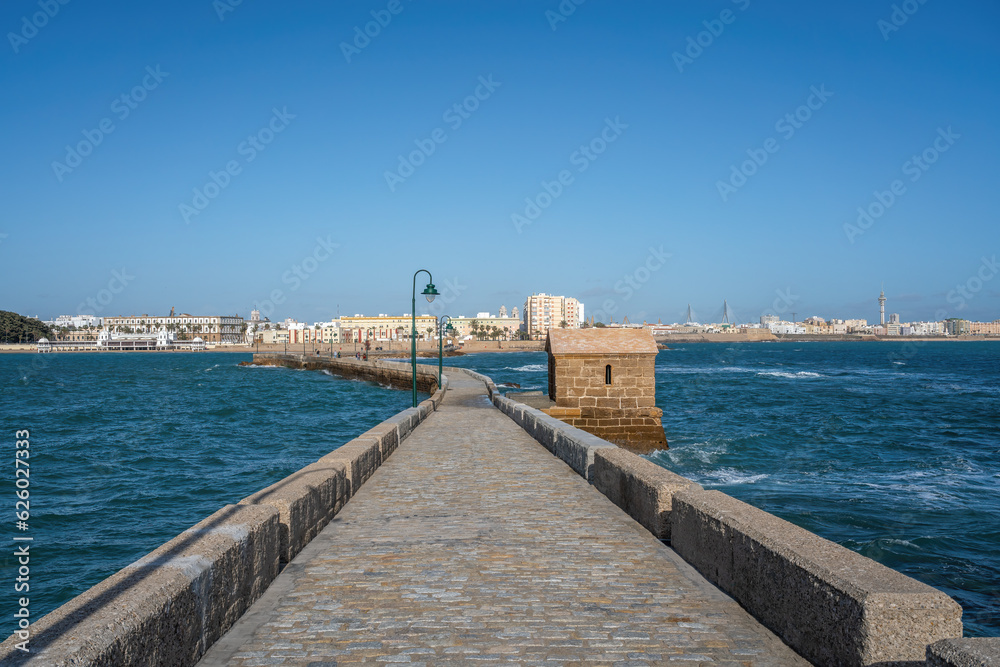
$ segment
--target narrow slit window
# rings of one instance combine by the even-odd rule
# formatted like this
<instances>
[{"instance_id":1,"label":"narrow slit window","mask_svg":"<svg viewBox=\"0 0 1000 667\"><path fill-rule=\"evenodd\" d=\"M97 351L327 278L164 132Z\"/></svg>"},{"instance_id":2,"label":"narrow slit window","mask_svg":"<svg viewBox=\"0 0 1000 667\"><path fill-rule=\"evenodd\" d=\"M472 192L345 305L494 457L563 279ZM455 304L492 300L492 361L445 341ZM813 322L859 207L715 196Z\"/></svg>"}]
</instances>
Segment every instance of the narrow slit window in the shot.
<instances>
[{"instance_id":1,"label":"narrow slit window","mask_svg":"<svg viewBox=\"0 0 1000 667\"><path fill-rule=\"evenodd\" d=\"M611 365L606 365L605 374L605 385L612 385L612 369Z\"/></svg>"}]
</instances>

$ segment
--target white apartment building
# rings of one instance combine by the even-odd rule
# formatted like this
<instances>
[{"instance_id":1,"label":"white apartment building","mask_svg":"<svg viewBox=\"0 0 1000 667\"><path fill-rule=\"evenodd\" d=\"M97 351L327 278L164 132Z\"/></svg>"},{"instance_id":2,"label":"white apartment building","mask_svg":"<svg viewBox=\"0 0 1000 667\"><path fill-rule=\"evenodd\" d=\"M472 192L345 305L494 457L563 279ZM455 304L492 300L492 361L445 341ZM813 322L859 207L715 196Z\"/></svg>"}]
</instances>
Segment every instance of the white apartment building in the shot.
<instances>
[{"instance_id":1,"label":"white apartment building","mask_svg":"<svg viewBox=\"0 0 1000 667\"><path fill-rule=\"evenodd\" d=\"M102 318L90 315L60 315L55 320L49 321L45 321L45 323L56 328L63 328L61 327L82 329L90 327L93 328L99 328L102 323Z\"/></svg>"},{"instance_id":2,"label":"white apartment building","mask_svg":"<svg viewBox=\"0 0 1000 667\"><path fill-rule=\"evenodd\" d=\"M241 316L195 316L183 313L177 316L172 313L168 316L150 316L146 314L138 316L103 317L103 326L114 333L156 333L163 330L177 334L178 341L198 336L208 343L239 343L244 340L245 322Z\"/></svg>"}]
</instances>

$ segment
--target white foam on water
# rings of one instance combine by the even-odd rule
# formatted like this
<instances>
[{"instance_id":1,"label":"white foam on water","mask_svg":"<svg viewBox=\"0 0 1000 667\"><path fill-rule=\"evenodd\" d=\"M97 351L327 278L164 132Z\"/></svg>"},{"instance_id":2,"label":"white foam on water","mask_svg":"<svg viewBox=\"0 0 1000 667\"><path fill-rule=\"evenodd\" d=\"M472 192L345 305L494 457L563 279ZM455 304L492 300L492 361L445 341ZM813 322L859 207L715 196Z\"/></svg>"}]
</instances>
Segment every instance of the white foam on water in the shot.
<instances>
[{"instance_id":1,"label":"white foam on water","mask_svg":"<svg viewBox=\"0 0 1000 667\"><path fill-rule=\"evenodd\" d=\"M547 366L540 364L529 364L519 367L507 367L503 370L508 370L520 372L539 372L548 371Z\"/></svg>"},{"instance_id":2,"label":"white foam on water","mask_svg":"<svg viewBox=\"0 0 1000 667\"><path fill-rule=\"evenodd\" d=\"M771 475L762 473L756 474L744 473L732 468L723 468L706 475L706 482L711 484L730 485L753 484L768 478Z\"/></svg>"},{"instance_id":3,"label":"white foam on water","mask_svg":"<svg viewBox=\"0 0 1000 667\"><path fill-rule=\"evenodd\" d=\"M789 379L794 379L813 378L826 377L821 374L807 371L792 372L776 371L763 371L756 374L762 376L779 377Z\"/></svg>"}]
</instances>

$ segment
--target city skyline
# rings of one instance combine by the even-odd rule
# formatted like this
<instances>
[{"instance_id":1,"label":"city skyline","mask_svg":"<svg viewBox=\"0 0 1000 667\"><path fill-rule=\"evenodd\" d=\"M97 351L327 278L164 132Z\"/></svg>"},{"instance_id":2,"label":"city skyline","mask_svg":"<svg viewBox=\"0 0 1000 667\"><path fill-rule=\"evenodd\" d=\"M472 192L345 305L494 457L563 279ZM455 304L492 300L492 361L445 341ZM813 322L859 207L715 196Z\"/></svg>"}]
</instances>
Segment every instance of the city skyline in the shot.
<instances>
[{"instance_id":1,"label":"city skyline","mask_svg":"<svg viewBox=\"0 0 1000 667\"><path fill-rule=\"evenodd\" d=\"M34 0L0 7L5 42L0 80L11 101L0 109L11 136L0 179L6 185L0 217L2 308L49 317L76 312L91 299L106 316L186 304L189 312L246 313L254 303L275 302L271 316L319 320L350 312L407 311L411 275L428 267L447 302L445 312L474 313L486 304L521 303L533 289L577 297L597 319L685 321L688 302L704 320L720 320L724 299L742 322L776 310L877 321L876 288L885 281L890 311L907 321L956 317L990 322L1000 314L995 213L988 192L1000 138L997 128L1000 8L988 2L927 3L852 3L776 8L745 0L693 5L512 2L494 5L378 1L332 6L181 1L161 8L114 1L100 13L70 2L37 19L41 5Z\"/></svg>"},{"instance_id":2,"label":"city skyline","mask_svg":"<svg viewBox=\"0 0 1000 667\"><path fill-rule=\"evenodd\" d=\"M873 316L861 313L824 313L792 310L794 294L779 294L771 308L756 316L746 317L724 301L722 306L717 310L718 317L703 318L698 315L709 311L696 309L689 303L684 318L662 322L666 324L683 324L689 319L698 324L716 324L724 321L728 310L728 320L734 325L763 322L764 318L777 317L777 321L788 322L803 322L814 317L826 320L865 320L874 325L885 324L892 316L903 322L930 322L951 319L965 319L971 321L991 322L1000 321L1000 312L988 318L972 318L952 314L942 307L939 312L921 317L905 317L897 310L886 306L890 300L885 294L884 287L875 301L877 310ZM440 317L445 314L452 317L468 319L506 317L506 303L499 304L496 310L484 310L478 306L467 312L451 309L448 313L428 311L442 311L431 304L418 303L417 316L434 315ZM410 316L409 312L395 312L377 309L370 312L337 313L325 318L300 320L293 312L280 315L262 314L262 318L275 324L291 320L302 323L334 321L343 317ZM175 317L172 306L170 313L152 312L148 309L131 312L100 315L92 312L78 313L61 313L49 316L40 316L34 313L20 313L50 323L61 317L71 317L88 316L101 318L140 317ZM629 318L633 323L663 321L664 317L645 317L639 319ZM261 312L256 304L250 308L246 317L238 310L234 314L250 322L249 313ZM609 317L600 321L605 323L622 322L629 313L624 313L617 317ZM512 310L519 313L522 321L527 311L521 311L521 305L513 305ZM199 313L178 311L177 316L199 316ZM956 290L950 297L963 298L962 293ZM543 295L554 296L550 293L534 292L530 296ZM588 314L582 319L588 323L591 318ZM580 305L586 307L587 303L580 301Z\"/></svg>"}]
</instances>

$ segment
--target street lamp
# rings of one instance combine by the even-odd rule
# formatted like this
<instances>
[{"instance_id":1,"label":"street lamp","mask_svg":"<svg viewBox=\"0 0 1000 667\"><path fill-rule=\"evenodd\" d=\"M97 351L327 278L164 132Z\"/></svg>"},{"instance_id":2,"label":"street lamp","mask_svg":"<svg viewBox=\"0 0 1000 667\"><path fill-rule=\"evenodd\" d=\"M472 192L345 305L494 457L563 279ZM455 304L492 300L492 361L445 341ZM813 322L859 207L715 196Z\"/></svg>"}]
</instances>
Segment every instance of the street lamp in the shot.
<instances>
[{"instance_id":1,"label":"street lamp","mask_svg":"<svg viewBox=\"0 0 1000 667\"><path fill-rule=\"evenodd\" d=\"M438 384L438 388L441 388L443 361L442 363L443 353L443 337L446 332L453 332L454 328L450 323L450 316L440 316L438 324L439 344L439 363ZM444 322L448 321L446 330L443 328Z\"/></svg>"},{"instance_id":2,"label":"street lamp","mask_svg":"<svg viewBox=\"0 0 1000 667\"><path fill-rule=\"evenodd\" d=\"M416 341L415 300L416 276L421 273L427 273L429 281L424 290L420 293L426 297L428 303L433 302L435 296L440 295L433 283L433 279L431 273L426 270L422 269L415 272L413 279L413 284L411 306L411 354L412 376L412 407L417 407L418 403L417 398Z\"/></svg>"}]
</instances>

